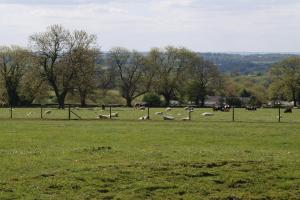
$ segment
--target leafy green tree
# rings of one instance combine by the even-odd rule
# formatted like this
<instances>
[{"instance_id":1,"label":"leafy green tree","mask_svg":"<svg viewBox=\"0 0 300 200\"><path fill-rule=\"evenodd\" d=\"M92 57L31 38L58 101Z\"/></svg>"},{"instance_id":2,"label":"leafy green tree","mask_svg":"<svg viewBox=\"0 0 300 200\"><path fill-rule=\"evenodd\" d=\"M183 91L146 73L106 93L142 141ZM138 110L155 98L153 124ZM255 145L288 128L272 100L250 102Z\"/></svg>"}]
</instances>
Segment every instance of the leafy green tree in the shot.
<instances>
[{"instance_id":1,"label":"leafy green tree","mask_svg":"<svg viewBox=\"0 0 300 200\"><path fill-rule=\"evenodd\" d=\"M195 54L193 58L192 62L189 68L188 76L189 76L187 83L187 88L189 99L193 100L197 105L200 105L200 101L202 108L204 105L206 96L209 94L214 94L220 87L221 80L222 80L219 72L217 66L210 62L204 60L200 57Z\"/></svg>"},{"instance_id":2,"label":"leafy green tree","mask_svg":"<svg viewBox=\"0 0 300 200\"><path fill-rule=\"evenodd\" d=\"M297 104L297 91L299 91L300 87L300 57L291 57L289 58L284 60L272 66L270 70L270 77L272 82L271 86L273 95L272 93L273 98L275 96L279 97L283 95L294 102L294 106L298 105Z\"/></svg>"},{"instance_id":3,"label":"leafy green tree","mask_svg":"<svg viewBox=\"0 0 300 200\"><path fill-rule=\"evenodd\" d=\"M117 76L117 84L121 95L126 101L126 105L130 107L132 106L132 101L138 97L148 92L150 88L152 82L153 76L153 72L150 68L145 57L141 54L135 51L130 51L126 49L122 48L114 48L110 50L108 60L109 58L109 65L112 69L112 71L116 72Z\"/></svg>"},{"instance_id":4,"label":"leafy green tree","mask_svg":"<svg viewBox=\"0 0 300 200\"><path fill-rule=\"evenodd\" d=\"M163 49L154 48L150 52L148 58L150 62L153 69L155 69L156 73L154 77L153 87L152 87L154 91L158 94L163 96L165 100L165 104L168 106L171 100L179 96L180 90L184 85L186 81L186 72L188 68L191 63L191 58L193 54L188 50L184 48L177 48L169 46Z\"/></svg>"},{"instance_id":5,"label":"leafy green tree","mask_svg":"<svg viewBox=\"0 0 300 200\"><path fill-rule=\"evenodd\" d=\"M146 102L148 106L152 107L156 107L161 106L161 102L162 103L159 95L152 93L147 93L149 94L145 94L143 98L143 102Z\"/></svg>"},{"instance_id":6,"label":"leafy green tree","mask_svg":"<svg viewBox=\"0 0 300 200\"><path fill-rule=\"evenodd\" d=\"M20 98L20 94L21 82L25 74L30 70L31 64L31 57L30 52L25 49L15 46L10 47L1 47L0 52L0 77L2 82L5 89L4 91L8 104L13 106L22 105L22 99Z\"/></svg>"}]
</instances>

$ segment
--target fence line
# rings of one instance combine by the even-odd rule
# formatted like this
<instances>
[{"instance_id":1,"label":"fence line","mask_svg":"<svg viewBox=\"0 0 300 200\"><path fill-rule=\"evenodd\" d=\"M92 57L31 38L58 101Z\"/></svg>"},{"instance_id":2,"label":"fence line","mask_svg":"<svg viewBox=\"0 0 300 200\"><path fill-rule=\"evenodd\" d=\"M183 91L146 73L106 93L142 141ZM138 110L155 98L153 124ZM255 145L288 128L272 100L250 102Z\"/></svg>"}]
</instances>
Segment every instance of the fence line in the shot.
<instances>
[{"instance_id":1,"label":"fence line","mask_svg":"<svg viewBox=\"0 0 300 200\"><path fill-rule=\"evenodd\" d=\"M37 104L31 107L15 107L11 106L7 109L9 109L9 116L6 117L0 116L0 118L5 119L9 118L11 119L35 119L40 118L41 120L46 119L62 119L72 120L72 116L76 116L76 119L97 119L95 118L90 118L91 114L99 114L98 110L95 109L101 109L102 112L106 111L106 108L109 108L109 115L107 115L109 119L117 119L113 114L113 109L120 108L125 108L127 107L116 105L101 105L103 106L95 105L90 105L86 107L82 108L75 104L66 104L66 109L58 109L58 104L43 104L37 105ZM262 122L268 122L274 117L274 123L276 118L278 123L282 122L282 115L281 106L278 106L278 116L276 116L276 112L269 112L273 115L268 115L268 118L261 118L260 120L255 116L252 118L248 118L247 114L243 114L236 108L232 106L231 111L227 112L232 114L231 119L226 117L230 115L223 114L225 117L215 121L230 121L234 122L241 121L249 121L258 120ZM40 113L35 118L29 117L33 112L26 113L27 118L25 117L24 112L22 116L17 114L16 110L21 109L19 110L26 109L38 109L40 106ZM193 113L191 109L188 109L187 114L188 117L181 119L187 119L190 121L199 121L203 122L207 121L199 118L199 115L191 114ZM157 110L162 108L143 107L147 115L142 119L146 120L155 119L155 117L151 116L151 111L156 109ZM60 115L50 115L53 110L48 109L56 109L60 111ZM297 119L300 123L300 115L293 115L299 119ZM130 115L130 112L134 113L136 111L130 111L125 115L123 116ZM179 111L178 106L172 109ZM197 111L203 109L203 110L206 108L197 108ZM87 113L88 110L95 111L93 112ZM119 117L120 120L127 119ZM175 117L169 119L174 121ZM85 118L81 116L85 114ZM137 120L139 118L132 118ZM246 111L249 112L255 112L253 111ZM267 111L271 110L265 109ZM215 111L211 113L216 113ZM136 108L130 108L135 109Z\"/></svg>"}]
</instances>

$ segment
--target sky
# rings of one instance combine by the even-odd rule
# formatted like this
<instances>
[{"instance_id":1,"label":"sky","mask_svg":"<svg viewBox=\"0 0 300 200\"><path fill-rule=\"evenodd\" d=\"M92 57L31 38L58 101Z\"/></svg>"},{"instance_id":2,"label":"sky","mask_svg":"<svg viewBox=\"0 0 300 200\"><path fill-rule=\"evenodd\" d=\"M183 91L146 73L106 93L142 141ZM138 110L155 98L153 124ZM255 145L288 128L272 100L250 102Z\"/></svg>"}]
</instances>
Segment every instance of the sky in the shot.
<instances>
[{"instance_id":1,"label":"sky","mask_svg":"<svg viewBox=\"0 0 300 200\"><path fill-rule=\"evenodd\" d=\"M140 51L147 51L153 47L163 47L168 45L181 46L200 52L300 52L300 0L43 0L0 0L0 45L16 45L27 46L29 36L37 32L44 32L49 25L60 24L70 30L81 29L97 36L99 45L103 51L119 46Z\"/></svg>"}]
</instances>

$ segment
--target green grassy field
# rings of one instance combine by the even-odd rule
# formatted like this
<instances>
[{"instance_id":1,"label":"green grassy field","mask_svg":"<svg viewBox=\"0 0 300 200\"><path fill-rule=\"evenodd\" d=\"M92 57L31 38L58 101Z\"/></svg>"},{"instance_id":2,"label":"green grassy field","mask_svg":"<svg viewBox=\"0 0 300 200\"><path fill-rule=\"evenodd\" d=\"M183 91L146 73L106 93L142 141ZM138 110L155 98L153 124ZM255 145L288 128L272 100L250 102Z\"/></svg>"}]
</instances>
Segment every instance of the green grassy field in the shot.
<instances>
[{"instance_id":1,"label":"green grassy field","mask_svg":"<svg viewBox=\"0 0 300 200\"><path fill-rule=\"evenodd\" d=\"M120 111L120 120L89 121L15 120L0 120L0 199L229 199L300 199L300 123L276 123L276 110L266 110L263 116L273 116L271 121L264 123L254 121L261 120L260 115L250 122L225 122L231 120L231 113L217 113L213 118L204 118L200 115L203 110L193 112L193 120L188 122L170 121L163 121L157 116L151 121L136 121L137 117L141 116L142 111L132 112ZM58 111L57 116L67 117L67 111ZM247 119L243 110L236 110L237 114ZM180 112L184 115L182 110L171 111L175 117ZM16 109L14 114L23 113L22 109ZM297 111L292 114L293 119L297 119ZM85 112L95 112L83 110L81 116ZM255 117L255 112L249 113ZM283 120L287 118L284 114Z\"/></svg>"}]
</instances>

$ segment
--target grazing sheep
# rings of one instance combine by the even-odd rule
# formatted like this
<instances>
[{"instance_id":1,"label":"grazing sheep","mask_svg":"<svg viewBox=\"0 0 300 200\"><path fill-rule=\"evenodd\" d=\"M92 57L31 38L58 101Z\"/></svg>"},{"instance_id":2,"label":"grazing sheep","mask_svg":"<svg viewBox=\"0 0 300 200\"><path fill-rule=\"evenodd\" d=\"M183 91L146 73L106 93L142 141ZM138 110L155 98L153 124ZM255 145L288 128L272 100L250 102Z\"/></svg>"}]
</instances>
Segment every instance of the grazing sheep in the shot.
<instances>
[{"instance_id":1,"label":"grazing sheep","mask_svg":"<svg viewBox=\"0 0 300 200\"><path fill-rule=\"evenodd\" d=\"M191 119L189 117L185 117L185 118L180 119L183 121L189 121Z\"/></svg>"},{"instance_id":2,"label":"grazing sheep","mask_svg":"<svg viewBox=\"0 0 300 200\"><path fill-rule=\"evenodd\" d=\"M118 117L118 115L119 117L118 112L114 113L113 114L112 112L111 117Z\"/></svg>"},{"instance_id":3,"label":"grazing sheep","mask_svg":"<svg viewBox=\"0 0 300 200\"><path fill-rule=\"evenodd\" d=\"M214 114L213 113L206 112L201 114L203 115L201 116L213 116Z\"/></svg>"},{"instance_id":4,"label":"grazing sheep","mask_svg":"<svg viewBox=\"0 0 300 200\"><path fill-rule=\"evenodd\" d=\"M185 107L184 110L189 110L190 108L189 107Z\"/></svg>"},{"instance_id":5,"label":"grazing sheep","mask_svg":"<svg viewBox=\"0 0 300 200\"><path fill-rule=\"evenodd\" d=\"M163 112L156 112L155 115L163 115Z\"/></svg>"},{"instance_id":6,"label":"grazing sheep","mask_svg":"<svg viewBox=\"0 0 300 200\"><path fill-rule=\"evenodd\" d=\"M109 119L111 117L108 115L103 115L99 114L101 115L97 116L97 119Z\"/></svg>"},{"instance_id":7,"label":"grazing sheep","mask_svg":"<svg viewBox=\"0 0 300 200\"><path fill-rule=\"evenodd\" d=\"M169 107L167 107L166 110L168 112L173 110Z\"/></svg>"},{"instance_id":8,"label":"grazing sheep","mask_svg":"<svg viewBox=\"0 0 300 200\"><path fill-rule=\"evenodd\" d=\"M52 111L51 110L47 110L46 112L45 110L45 114L51 114Z\"/></svg>"},{"instance_id":9,"label":"grazing sheep","mask_svg":"<svg viewBox=\"0 0 300 200\"><path fill-rule=\"evenodd\" d=\"M149 120L149 116L145 115L147 116L140 117L139 120Z\"/></svg>"},{"instance_id":10,"label":"grazing sheep","mask_svg":"<svg viewBox=\"0 0 300 200\"><path fill-rule=\"evenodd\" d=\"M163 119L166 120L174 120L175 118L176 117L168 116L163 116Z\"/></svg>"},{"instance_id":11,"label":"grazing sheep","mask_svg":"<svg viewBox=\"0 0 300 200\"><path fill-rule=\"evenodd\" d=\"M30 112L25 115L28 117L32 115L32 112Z\"/></svg>"}]
</instances>

